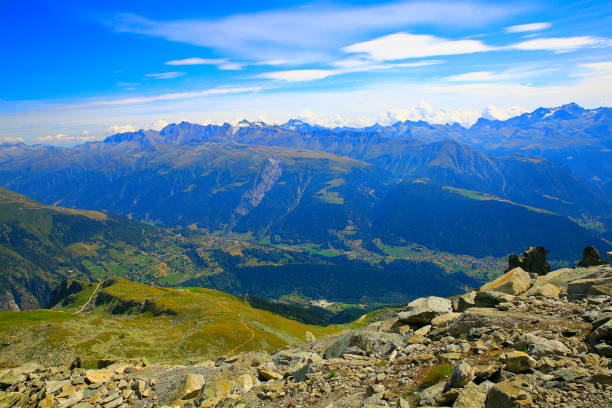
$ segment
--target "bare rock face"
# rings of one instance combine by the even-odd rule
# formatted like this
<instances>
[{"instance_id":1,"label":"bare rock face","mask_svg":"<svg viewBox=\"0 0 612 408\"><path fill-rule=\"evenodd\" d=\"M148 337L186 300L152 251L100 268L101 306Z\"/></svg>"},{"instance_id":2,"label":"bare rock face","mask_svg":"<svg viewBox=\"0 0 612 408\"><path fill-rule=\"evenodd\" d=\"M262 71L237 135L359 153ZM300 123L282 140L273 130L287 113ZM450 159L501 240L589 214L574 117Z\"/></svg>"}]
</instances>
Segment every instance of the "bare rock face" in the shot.
<instances>
[{"instance_id":1,"label":"bare rock face","mask_svg":"<svg viewBox=\"0 0 612 408\"><path fill-rule=\"evenodd\" d=\"M14 297L11 291L7 291L3 294L0 294L0 311L20 311L20 309L16 302Z\"/></svg>"},{"instance_id":2,"label":"bare rock face","mask_svg":"<svg viewBox=\"0 0 612 408\"><path fill-rule=\"evenodd\" d=\"M583 251L582 260L578 263L578 267L587 267L605 265L607 262L601 259L598 250L592 246L587 246Z\"/></svg>"},{"instance_id":3,"label":"bare rock face","mask_svg":"<svg viewBox=\"0 0 612 408\"><path fill-rule=\"evenodd\" d=\"M546 260L546 255L550 252L543 247L538 246L528 248L521 256L514 254L509 256L509 266L508 270L511 270L515 268L520 267L524 270L531 273L535 273L539 275L545 275L551 271L550 266Z\"/></svg>"}]
</instances>

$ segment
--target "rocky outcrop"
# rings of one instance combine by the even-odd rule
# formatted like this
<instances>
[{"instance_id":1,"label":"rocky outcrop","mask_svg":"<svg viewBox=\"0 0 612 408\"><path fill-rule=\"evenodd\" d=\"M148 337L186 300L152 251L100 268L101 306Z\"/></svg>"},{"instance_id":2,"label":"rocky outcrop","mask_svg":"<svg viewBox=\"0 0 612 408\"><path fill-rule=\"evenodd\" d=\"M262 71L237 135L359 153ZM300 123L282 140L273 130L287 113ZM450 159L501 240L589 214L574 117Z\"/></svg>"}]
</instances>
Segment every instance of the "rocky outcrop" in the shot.
<instances>
[{"instance_id":1,"label":"rocky outcrop","mask_svg":"<svg viewBox=\"0 0 612 408\"><path fill-rule=\"evenodd\" d=\"M568 284L567 291L568 300L574 300L581 299L586 297L602 295L612 295L612 276L608 277L593 279L582 279L574 281Z\"/></svg>"},{"instance_id":2,"label":"rocky outcrop","mask_svg":"<svg viewBox=\"0 0 612 408\"><path fill-rule=\"evenodd\" d=\"M546 255L550 252L543 247L539 246L531 247L524 251L522 255L518 255L514 254L509 256L509 270L519 267L528 272L540 275L544 275L551 271L550 266L546 260Z\"/></svg>"},{"instance_id":3,"label":"rocky outcrop","mask_svg":"<svg viewBox=\"0 0 612 408\"><path fill-rule=\"evenodd\" d=\"M76 294L84 290L85 286L84 282L72 279L68 279L61 282L58 286L54 288L51 294L48 307L50 308L55 306L61 303L65 305L71 304Z\"/></svg>"},{"instance_id":4,"label":"rocky outcrop","mask_svg":"<svg viewBox=\"0 0 612 408\"><path fill-rule=\"evenodd\" d=\"M580 262L578 263L578 267L587 267L605 265L607 262L601 259L598 251L594 246L589 246L584 248L582 258Z\"/></svg>"},{"instance_id":5,"label":"rocky outcrop","mask_svg":"<svg viewBox=\"0 0 612 408\"><path fill-rule=\"evenodd\" d=\"M12 292L7 290L2 294L0 294L0 311L19 311L20 309L16 302Z\"/></svg>"}]
</instances>

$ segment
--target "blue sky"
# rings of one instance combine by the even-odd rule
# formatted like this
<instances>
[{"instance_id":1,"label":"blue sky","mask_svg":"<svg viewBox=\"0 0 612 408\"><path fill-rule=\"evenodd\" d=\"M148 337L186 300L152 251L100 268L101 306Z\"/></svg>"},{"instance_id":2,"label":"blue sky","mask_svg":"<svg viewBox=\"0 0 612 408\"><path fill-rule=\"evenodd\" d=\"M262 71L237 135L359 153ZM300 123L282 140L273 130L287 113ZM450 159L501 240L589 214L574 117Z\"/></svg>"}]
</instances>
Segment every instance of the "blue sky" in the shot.
<instances>
[{"instance_id":1,"label":"blue sky","mask_svg":"<svg viewBox=\"0 0 612 408\"><path fill-rule=\"evenodd\" d=\"M0 66L0 140L34 143L67 144L98 139L118 131L160 127L169 122L183 120L205 123L245 119L283 122L292 117L327 125L356 125L412 119L469 124L481 116L503 118L540 106L552 106L574 101L589 107L609 105L612 92L612 4L607 1L386 1L305 2L301 1L220 2L176 0L171 2L105 0L101 2L86 1L4 0L0 5L3 62Z\"/></svg>"}]
</instances>

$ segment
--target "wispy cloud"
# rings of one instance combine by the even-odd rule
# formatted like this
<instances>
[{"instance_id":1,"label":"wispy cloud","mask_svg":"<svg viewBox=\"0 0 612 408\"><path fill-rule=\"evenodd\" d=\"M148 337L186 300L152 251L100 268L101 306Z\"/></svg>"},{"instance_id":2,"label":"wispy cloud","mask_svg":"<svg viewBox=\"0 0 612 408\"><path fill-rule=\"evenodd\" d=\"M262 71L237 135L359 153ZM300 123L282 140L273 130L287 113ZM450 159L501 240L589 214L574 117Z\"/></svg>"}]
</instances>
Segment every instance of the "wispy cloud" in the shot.
<instances>
[{"instance_id":1,"label":"wispy cloud","mask_svg":"<svg viewBox=\"0 0 612 408\"><path fill-rule=\"evenodd\" d=\"M179 77L186 75L186 73L182 72L165 72L163 73L155 73L147 74L144 76L148 78L159 79L171 79Z\"/></svg>"},{"instance_id":2,"label":"wispy cloud","mask_svg":"<svg viewBox=\"0 0 612 408\"><path fill-rule=\"evenodd\" d=\"M511 76L504 74L496 73L489 71L479 71L475 72L471 72L446 77L445 79L455 82L477 82L496 81L503 80L511 78Z\"/></svg>"},{"instance_id":3,"label":"wispy cloud","mask_svg":"<svg viewBox=\"0 0 612 408\"><path fill-rule=\"evenodd\" d=\"M39 137L34 140L41 142L54 143L62 144L63 143L80 143L90 141L98 140L101 138L98 136L90 135L89 131L83 131L81 134L71 135L63 133L59 133L52 135L48 135Z\"/></svg>"},{"instance_id":4,"label":"wispy cloud","mask_svg":"<svg viewBox=\"0 0 612 408\"><path fill-rule=\"evenodd\" d=\"M365 36L384 30L404 29L408 26L419 24L460 27L479 27L517 13L525 8L514 5L496 5L481 1L401 1L368 6L321 6L238 14L218 19L195 19L164 21L157 21L133 14L118 15L112 24L117 31L137 33L205 47L220 51L222 55L235 56L252 61L285 60L302 62L318 60L329 52L345 45L357 42Z\"/></svg>"},{"instance_id":5,"label":"wispy cloud","mask_svg":"<svg viewBox=\"0 0 612 408\"><path fill-rule=\"evenodd\" d=\"M96 101L78 105L75 106L102 106L123 105L138 104L152 102L176 100L193 98L207 96L212 96L232 94L243 93L256 92L262 89L261 87L238 87L234 88L216 88L197 91L185 92L169 93L151 96L147 96L108 100Z\"/></svg>"},{"instance_id":6,"label":"wispy cloud","mask_svg":"<svg viewBox=\"0 0 612 408\"><path fill-rule=\"evenodd\" d=\"M509 33L518 33L538 31L544 30L549 28L553 25L548 22L540 22L538 23L533 23L517 25L510 26L505 28L505 31Z\"/></svg>"},{"instance_id":7,"label":"wispy cloud","mask_svg":"<svg viewBox=\"0 0 612 408\"><path fill-rule=\"evenodd\" d=\"M465 54L488 51L495 49L478 40L451 40L431 35L419 35L402 32L381 37L368 41L357 43L343 48L344 52L364 54L375 60L383 61L413 58L420 58L434 56Z\"/></svg>"},{"instance_id":8,"label":"wispy cloud","mask_svg":"<svg viewBox=\"0 0 612 408\"><path fill-rule=\"evenodd\" d=\"M517 66L501 71L477 71L469 72L448 76L443 79L453 82L493 82L510 81L520 79L533 78L545 75L550 75L550 73L558 70L558 68L533 65L526 66Z\"/></svg>"},{"instance_id":9,"label":"wispy cloud","mask_svg":"<svg viewBox=\"0 0 612 408\"><path fill-rule=\"evenodd\" d=\"M397 68L422 67L441 63L441 61L421 61L417 62L389 64L373 63L371 61L360 59L346 59L337 61L332 64L336 67L332 69L307 69L293 70L275 71L263 73L256 76L258 78L272 79L290 82L299 82L317 80L339 75L350 73L385 70Z\"/></svg>"},{"instance_id":10,"label":"wispy cloud","mask_svg":"<svg viewBox=\"0 0 612 408\"><path fill-rule=\"evenodd\" d=\"M571 52L582 48L603 47L608 47L612 45L612 41L604 38L592 36L577 36L573 37L543 38L525 41L511 45L507 48L519 50L548 50L558 53Z\"/></svg>"},{"instance_id":11,"label":"wispy cloud","mask_svg":"<svg viewBox=\"0 0 612 408\"><path fill-rule=\"evenodd\" d=\"M167 61L165 64L175 66L202 65L213 65L217 67L222 70L240 70L244 68L246 64L231 61L227 59L210 59L195 57L193 58L188 58L184 59Z\"/></svg>"}]
</instances>

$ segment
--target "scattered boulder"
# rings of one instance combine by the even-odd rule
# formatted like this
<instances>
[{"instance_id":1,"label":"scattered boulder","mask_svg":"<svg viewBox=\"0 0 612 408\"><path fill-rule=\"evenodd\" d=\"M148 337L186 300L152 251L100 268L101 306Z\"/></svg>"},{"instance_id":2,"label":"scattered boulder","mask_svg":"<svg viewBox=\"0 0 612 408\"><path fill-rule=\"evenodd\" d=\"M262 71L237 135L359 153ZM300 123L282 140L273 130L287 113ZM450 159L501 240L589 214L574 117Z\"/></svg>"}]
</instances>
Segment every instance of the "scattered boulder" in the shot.
<instances>
[{"instance_id":1,"label":"scattered boulder","mask_svg":"<svg viewBox=\"0 0 612 408\"><path fill-rule=\"evenodd\" d=\"M477 293L476 291L472 291L454 298L452 302L453 306L453 310L460 313L466 310L471 307L475 307L475 297Z\"/></svg>"},{"instance_id":2,"label":"scattered boulder","mask_svg":"<svg viewBox=\"0 0 612 408\"><path fill-rule=\"evenodd\" d=\"M505 370L514 373L520 373L529 371L536 367L538 362L526 353L521 351L513 351L506 354L502 356L502 360L505 364Z\"/></svg>"},{"instance_id":3,"label":"scattered boulder","mask_svg":"<svg viewBox=\"0 0 612 408\"><path fill-rule=\"evenodd\" d=\"M539 358L552 355L566 355L572 352L571 350L559 340L551 340L530 334L528 334L521 337L516 344L516 348L521 349L527 348L529 355Z\"/></svg>"},{"instance_id":4,"label":"scattered boulder","mask_svg":"<svg viewBox=\"0 0 612 408\"><path fill-rule=\"evenodd\" d=\"M447 327L448 325L461 316L461 313L457 313L454 312L441 315L436 317L431 320L431 326L435 328Z\"/></svg>"},{"instance_id":5,"label":"scattered boulder","mask_svg":"<svg viewBox=\"0 0 612 408\"><path fill-rule=\"evenodd\" d=\"M445 381L440 381L434 385L427 388L419 393L420 400L421 402L421 406L434 405L439 397L443 394L445 387Z\"/></svg>"},{"instance_id":6,"label":"scattered boulder","mask_svg":"<svg viewBox=\"0 0 612 408\"><path fill-rule=\"evenodd\" d=\"M528 248L521 256L514 254L509 256L509 270L519 267L528 272L540 275L545 275L551 270L550 266L546 260L546 255L550 252L543 247L538 246Z\"/></svg>"},{"instance_id":7,"label":"scattered boulder","mask_svg":"<svg viewBox=\"0 0 612 408\"><path fill-rule=\"evenodd\" d=\"M512 295L517 295L524 292L532 286L532 279L528 273L520 267L512 269L493 281L488 283L481 287L480 291L494 291L501 292Z\"/></svg>"},{"instance_id":8,"label":"scattered boulder","mask_svg":"<svg viewBox=\"0 0 612 408\"><path fill-rule=\"evenodd\" d=\"M582 260L578 263L578 267L587 267L605 265L607 262L601 259L598 251L595 247L591 246L587 246L583 251Z\"/></svg>"},{"instance_id":9,"label":"scattered boulder","mask_svg":"<svg viewBox=\"0 0 612 408\"><path fill-rule=\"evenodd\" d=\"M513 379L503 381L494 385L489 391L486 399L485 408L527 408L533 406L533 401L531 393L531 379L527 376L522 375L516 377Z\"/></svg>"},{"instance_id":10,"label":"scattered boulder","mask_svg":"<svg viewBox=\"0 0 612 408\"><path fill-rule=\"evenodd\" d=\"M589 337L591 344L596 344L602 342L612 342L612 319L600 325L595 329L592 332Z\"/></svg>"},{"instance_id":11,"label":"scattered boulder","mask_svg":"<svg viewBox=\"0 0 612 408\"><path fill-rule=\"evenodd\" d=\"M189 373L184 376L183 380L179 384L179 385L172 394L171 400L185 400L195 398L199 393L205 383L205 379L203 375Z\"/></svg>"},{"instance_id":12,"label":"scattered boulder","mask_svg":"<svg viewBox=\"0 0 612 408\"><path fill-rule=\"evenodd\" d=\"M465 386L461 391L451 408L484 408L487 396L487 390L484 389L484 387L477 385L473 382L468 382Z\"/></svg>"},{"instance_id":13,"label":"scattered boulder","mask_svg":"<svg viewBox=\"0 0 612 408\"><path fill-rule=\"evenodd\" d=\"M432 319L438 316L452 312L452 302L448 299L432 296L431 297L421 298L415 300L408 304L405 311L398 313L398 317L402 322L424 325L430 324Z\"/></svg>"},{"instance_id":14,"label":"scattered boulder","mask_svg":"<svg viewBox=\"0 0 612 408\"><path fill-rule=\"evenodd\" d=\"M102 383L106 382L110 380L114 374L113 370L103 369L96 370L87 370L85 373L85 379L89 384L98 383Z\"/></svg>"},{"instance_id":15,"label":"scattered boulder","mask_svg":"<svg viewBox=\"0 0 612 408\"><path fill-rule=\"evenodd\" d=\"M264 381L275 380L279 380L283 378L284 377L280 374L276 372L271 369L264 367L258 367L257 372L259 376L260 379Z\"/></svg>"},{"instance_id":16,"label":"scattered boulder","mask_svg":"<svg viewBox=\"0 0 612 408\"><path fill-rule=\"evenodd\" d=\"M462 361L456 364L450 377L449 378L447 385L448 388L461 388L474 379L475 375L475 372L473 367L465 361Z\"/></svg>"}]
</instances>

